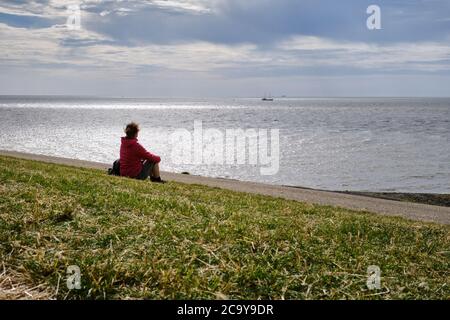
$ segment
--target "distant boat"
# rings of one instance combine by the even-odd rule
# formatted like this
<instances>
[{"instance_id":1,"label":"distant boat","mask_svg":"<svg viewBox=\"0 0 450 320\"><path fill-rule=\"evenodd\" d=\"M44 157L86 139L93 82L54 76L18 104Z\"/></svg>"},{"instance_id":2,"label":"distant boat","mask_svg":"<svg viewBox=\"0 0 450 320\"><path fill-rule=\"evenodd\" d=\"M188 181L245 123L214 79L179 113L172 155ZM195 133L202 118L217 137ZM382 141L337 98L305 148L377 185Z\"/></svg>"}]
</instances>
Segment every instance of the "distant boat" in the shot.
<instances>
[{"instance_id":1,"label":"distant boat","mask_svg":"<svg viewBox=\"0 0 450 320\"><path fill-rule=\"evenodd\" d=\"M270 95L268 96L264 96L262 99L262 101L274 101L274 100Z\"/></svg>"}]
</instances>

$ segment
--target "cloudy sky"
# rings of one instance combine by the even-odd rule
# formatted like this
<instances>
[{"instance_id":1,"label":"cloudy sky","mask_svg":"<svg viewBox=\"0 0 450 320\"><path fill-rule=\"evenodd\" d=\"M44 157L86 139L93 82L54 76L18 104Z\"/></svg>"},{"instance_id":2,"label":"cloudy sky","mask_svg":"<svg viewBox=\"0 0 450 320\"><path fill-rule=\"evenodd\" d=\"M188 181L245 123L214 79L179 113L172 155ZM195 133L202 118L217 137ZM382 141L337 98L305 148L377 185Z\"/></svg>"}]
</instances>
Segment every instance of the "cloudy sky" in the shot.
<instances>
[{"instance_id":1,"label":"cloudy sky","mask_svg":"<svg viewBox=\"0 0 450 320\"><path fill-rule=\"evenodd\" d=\"M166 97L260 96L267 92L277 95L300 96L450 96L450 0L174 0L49 0L45 1L1 0L0 5L0 94L56 94L113 96ZM382 30L369 30L366 25L367 7L375 3L381 8ZM70 4L79 4L81 11L81 30L72 30L66 26Z\"/></svg>"}]
</instances>

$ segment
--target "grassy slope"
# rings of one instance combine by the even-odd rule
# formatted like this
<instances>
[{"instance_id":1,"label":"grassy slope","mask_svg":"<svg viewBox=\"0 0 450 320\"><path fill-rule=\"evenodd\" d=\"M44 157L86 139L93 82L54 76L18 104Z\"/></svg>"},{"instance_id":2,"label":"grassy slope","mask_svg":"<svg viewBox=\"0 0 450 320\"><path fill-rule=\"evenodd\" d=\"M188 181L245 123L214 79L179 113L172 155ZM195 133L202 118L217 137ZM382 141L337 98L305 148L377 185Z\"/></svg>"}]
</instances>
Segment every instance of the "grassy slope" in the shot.
<instances>
[{"instance_id":1,"label":"grassy slope","mask_svg":"<svg viewBox=\"0 0 450 320\"><path fill-rule=\"evenodd\" d=\"M175 183L160 185L108 176L99 171L0 157L0 256L6 266L32 280L32 285L44 283L54 291L58 288L57 298L214 298L218 297L292 299L314 298L325 299L348 298L450 298L450 227L441 226L353 212L346 210L198 186L191 186ZM382 291L368 291L365 284L367 267L374 264L382 268ZM66 267L74 264L81 268L83 289L70 291L65 287Z\"/></svg>"}]
</instances>

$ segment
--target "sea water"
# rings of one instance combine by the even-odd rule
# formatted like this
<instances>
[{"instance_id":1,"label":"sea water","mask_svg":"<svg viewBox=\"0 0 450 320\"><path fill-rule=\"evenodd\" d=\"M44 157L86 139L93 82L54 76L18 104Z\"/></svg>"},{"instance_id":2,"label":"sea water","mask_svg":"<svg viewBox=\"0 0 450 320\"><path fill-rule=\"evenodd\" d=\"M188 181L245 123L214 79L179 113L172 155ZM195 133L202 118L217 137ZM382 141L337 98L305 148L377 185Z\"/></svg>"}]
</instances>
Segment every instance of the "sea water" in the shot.
<instances>
[{"instance_id":1,"label":"sea water","mask_svg":"<svg viewBox=\"0 0 450 320\"><path fill-rule=\"evenodd\" d=\"M179 172L187 171L193 174L283 185L300 186L332 190L347 190L450 193L450 98L279 98L272 102L265 102L258 98L220 99L148 99L32 96L0 96L0 149L102 162L111 162L119 157L120 140L125 124L130 121L137 121L141 127L139 140L146 148L162 157L161 170ZM173 145L170 138L174 131L181 129L193 130L195 121L201 121L203 128L214 128L224 132L228 129L279 129L279 171L273 175L261 175L257 164L181 164L173 159Z\"/></svg>"}]
</instances>

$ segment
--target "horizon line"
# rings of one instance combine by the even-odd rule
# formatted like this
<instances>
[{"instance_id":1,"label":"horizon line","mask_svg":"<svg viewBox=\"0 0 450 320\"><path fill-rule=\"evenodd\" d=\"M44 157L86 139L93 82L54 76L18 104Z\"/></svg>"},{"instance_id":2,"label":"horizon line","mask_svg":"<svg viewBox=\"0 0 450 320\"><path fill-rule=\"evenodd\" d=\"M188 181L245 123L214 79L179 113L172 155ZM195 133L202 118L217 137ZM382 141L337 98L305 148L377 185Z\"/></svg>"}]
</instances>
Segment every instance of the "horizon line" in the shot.
<instances>
[{"instance_id":1,"label":"horizon line","mask_svg":"<svg viewBox=\"0 0 450 320\"><path fill-rule=\"evenodd\" d=\"M62 97L85 98L110 99L260 99L264 96L116 96L100 95L78 94L0 94L0 97ZM272 95L271 98L282 99L331 99L336 98L334 99L371 98L396 98L400 99L409 98L450 98L450 96L433 96L429 95L405 96L399 95L373 96L369 95L353 96L310 96L280 95Z\"/></svg>"}]
</instances>

